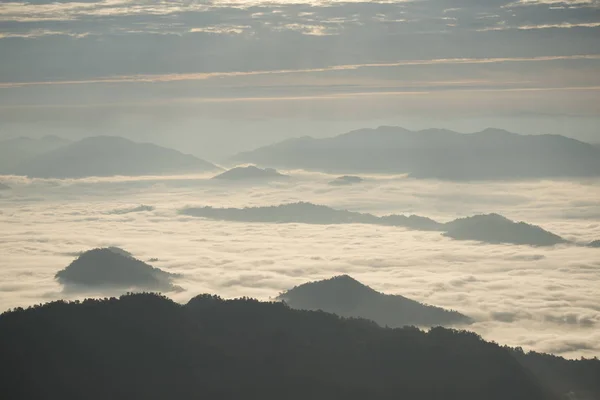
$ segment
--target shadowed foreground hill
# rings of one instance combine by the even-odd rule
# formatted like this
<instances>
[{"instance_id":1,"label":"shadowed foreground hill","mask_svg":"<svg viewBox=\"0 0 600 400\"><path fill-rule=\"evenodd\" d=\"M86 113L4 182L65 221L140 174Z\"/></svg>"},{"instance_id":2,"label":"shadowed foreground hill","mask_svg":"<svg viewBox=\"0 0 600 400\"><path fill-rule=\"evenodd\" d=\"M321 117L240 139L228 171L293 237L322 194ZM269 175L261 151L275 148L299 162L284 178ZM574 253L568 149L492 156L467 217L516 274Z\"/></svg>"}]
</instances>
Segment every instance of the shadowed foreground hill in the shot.
<instances>
[{"instance_id":1,"label":"shadowed foreground hill","mask_svg":"<svg viewBox=\"0 0 600 400\"><path fill-rule=\"evenodd\" d=\"M122 288L131 288L155 290L170 291L180 289L171 283L171 279L177 276L154 267L132 257L131 253L116 247L89 250L83 253L66 268L56 273L55 277L61 284L65 285L70 289L103 288L111 287Z\"/></svg>"},{"instance_id":2,"label":"shadowed foreground hill","mask_svg":"<svg viewBox=\"0 0 600 400\"><path fill-rule=\"evenodd\" d=\"M15 170L14 174L45 178L79 178L95 176L111 176L122 175L127 176L196 173L220 170L217 166L193 156L184 154L174 150L147 143L137 143L121 137L105 136L87 138L40 155L25 163L20 164Z\"/></svg>"},{"instance_id":3,"label":"shadowed foreground hill","mask_svg":"<svg viewBox=\"0 0 600 400\"><path fill-rule=\"evenodd\" d=\"M338 224L348 224L355 223L402 227L415 230L446 232L445 236L458 240L470 240L488 243L503 243L538 246L550 246L567 242L566 240L537 226L519 222L514 222L498 214L478 215L471 217L458 219L444 224L426 217L414 215L407 216L401 215L391 215L379 217L371 214L332 209L330 207L303 202L274 206L239 208L190 207L181 210L180 214L217 220L248 222L277 223Z\"/></svg>"},{"instance_id":4,"label":"shadowed foreground hill","mask_svg":"<svg viewBox=\"0 0 600 400\"><path fill-rule=\"evenodd\" d=\"M283 300L292 308L311 310L321 310L346 317L358 317L372 320L382 326L399 327L410 325L415 326L444 326L468 324L472 322L470 318L455 311L450 311L437 307L422 304L402 296L382 294L346 275L342 275L330 279L303 284L287 291L278 296L276 300Z\"/></svg>"},{"instance_id":5,"label":"shadowed foreground hill","mask_svg":"<svg viewBox=\"0 0 600 400\"><path fill-rule=\"evenodd\" d=\"M517 358L507 349L484 341L475 334L438 328L425 333L415 328L387 329L365 320L349 320L321 312L293 310L281 303L263 303L247 299L227 301L208 295L198 296L184 306L165 298L150 294L125 295L118 299L92 300L72 303L56 302L24 310L20 309L0 315L1 391L6 399L80 400L181 399L316 399L523 400L556 400L562 397L555 390L570 391L597 390L590 395L598 395L598 361L576 362L556 371L553 359L533 362L541 372L529 368L528 357ZM560 384L551 379L557 371L562 373ZM537 378L542 371L547 382Z\"/></svg>"},{"instance_id":6,"label":"shadowed foreground hill","mask_svg":"<svg viewBox=\"0 0 600 400\"><path fill-rule=\"evenodd\" d=\"M236 167L226 171L212 178L216 180L241 181L261 181L280 180L289 178L289 176L282 174L271 168L262 169L255 166L249 166L245 167Z\"/></svg>"},{"instance_id":7,"label":"shadowed foreground hill","mask_svg":"<svg viewBox=\"0 0 600 400\"><path fill-rule=\"evenodd\" d=\"M415 132L398 127L383 126L376 129L361 129L334 137L319 139L308 137L293 139L239 154L232 159L236 163L250 163L292 169L298 168L343 173L406 173L417 178L429 178L453 180L521 179L552 177L579 177L600 176L600 149L589 144L558 135L520 135L497 129L488 129L474 134L463 134L447 130L431 129Z\"/></svg>"}]
</instances>

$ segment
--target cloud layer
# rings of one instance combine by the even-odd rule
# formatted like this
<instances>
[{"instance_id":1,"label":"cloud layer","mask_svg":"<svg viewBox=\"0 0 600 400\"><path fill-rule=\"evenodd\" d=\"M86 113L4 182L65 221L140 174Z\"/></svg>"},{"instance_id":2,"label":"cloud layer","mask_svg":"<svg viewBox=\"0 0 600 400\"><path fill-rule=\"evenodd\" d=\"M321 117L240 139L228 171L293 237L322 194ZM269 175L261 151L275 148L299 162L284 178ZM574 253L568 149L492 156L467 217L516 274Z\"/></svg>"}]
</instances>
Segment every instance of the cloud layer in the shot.
<instances>
[{"instance_id":1,"label":"cloud layer","mask_svg":"<svg viewBox=\"0 0 600 400\"><path fill-rule=\"evenodd\" d=\"M201 292L217 293L227 297L250 296L267 299L296 284L346 273L382 292L404 295L430 304L458 310L479 320L472 328L490 340L573 357L600 355L600 308L597 304L600 284L599 250L560 245L549 249L452 241L435 232L419 232L385 227L361 225L332 226L252 224L209 221L178 215L177 210L187 205L240 206L277 204L302 200L381 215L389 213L417 213L445 221L461 216L484 212L498 212L510 218L537 224L572 240L585 242L600 238L600 183L595 181L464 184L412 180L399 177L371 177L363 184L352 187L332 187L327 184L333 176L295 172L294 181L254 187L208 181L203 177L96 179L69 181L28 180L21 178L2 179L15 189L1 195L0 232L0 295L2 309L73 296L62 292L52 276L72 260L75 252L95 247L114 245L127 249L142 260L159 259L152 264L170 272L182 273L185 277L175 282L186 290L172 296L181 302Z\"/></svg>"}]
</instances>

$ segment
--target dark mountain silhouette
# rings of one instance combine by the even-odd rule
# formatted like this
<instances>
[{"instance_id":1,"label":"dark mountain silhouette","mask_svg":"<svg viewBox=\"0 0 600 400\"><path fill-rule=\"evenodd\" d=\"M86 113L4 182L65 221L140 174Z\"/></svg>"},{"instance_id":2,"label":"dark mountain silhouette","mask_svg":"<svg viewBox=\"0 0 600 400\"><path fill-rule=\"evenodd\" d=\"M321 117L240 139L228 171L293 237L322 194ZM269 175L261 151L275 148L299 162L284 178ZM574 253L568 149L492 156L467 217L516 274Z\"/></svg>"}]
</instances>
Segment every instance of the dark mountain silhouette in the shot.
<instances>
[{"instance_id":1,"label":"dark mountain silhouette","mask_svg":"<svg viewBox=\"0 0 600 400\"><path fill-rule=\"evenodd\" d=\"M136 259L128 252L120 248L110 247L90 250L83 253L67 267L56 274L55 278L62 284L67 286L71 289L100 288L109 287L145 289L167 291L180 290L170 282L176 275L161 270Z\"/></svg>"},{"instance_id":2,"label":"dark mountain silhouette","mask_svg":"<svg viewBox=\"0 0 600 400\"><path fill-rule=\"evenodd\" d=\"M523 222L514 222L498 214L487 214L458 219L445 224L447 231L444 235L454 239L465 240L473 240L491 243L505 243L520 244L538 246L551 246L567 242L566 240L537 226L528 224Z\"/></svg>"},{"instance_id":3,"label":"dark mountain silhouette","mask_svg":"<svg viewBox=\"0 0 600 400\"><path fill-rule=\"evenodd\" d=\"M242 208L215 208L211 207L187 208L180 211L181 214L217 220L248 222L287 223L330 224L344 224L357 223L404 227L425 230L440 230L444 225L425 217L413 216L394 215L383 217L378 217L371 214L354 212L343 210L336 210L329 207L305 202L299 202L275 206Z\"/></svg>"},{"instance_id":4,"label":"dark mountain silhouette","mask_svg":"<svg viewBox=\"0 0 600 400\"><path fill-rule=\"evenodd\" d=\"M155 294L134 294L115 299L55 302L26 309L17 309L0 315L1 388L4 398L33 400L176 399L324 399L517 400L558 400L588 393L587 399L597 399L600 394L600 362L593 360L568 361L536 354L532 356L485 341L474 333L438 328L425 332L413 327L389 329L363 319L346 319L322 312L294 310L281 303L262 303L251 299L225 300L209 295L196 296L184 306Z\"/></svg>"},{"instance_id":5,"label":"dark mountain silhouette","mask_svg":"<svg viewBox=\"0 0 600 400\"><path fill-rule=\"evenodd\" d=\"M591 242L588 244L589 247L600 248L600 240L596 240Z\"/></svg>"},{"instance_id":6,"label":"dark mountain silhouette","mask_svg":"<svg viewBox=\"0 0 600 400\"><path fill-rule=\"evenodd\" d=\"M351 185L363 182L363 178L356 176L351 176L345 175L347 176L342 176L337 178L330 182L329 183L330 185L335 186L344 186Z\"/></svg>"},{"instance_id":7,"label":"dark mountain silhouette","mask_svg":"<svg viewBox=\"0 0 600 400\"><path fill-rule=\"evenodd\" d=\"M9 186L2 183L0 183L0 190L7 190L12 189Z\"/></svg>"},{"instance_id":8,"label":"dark mountain silhouette","mask_svg":"<svg viewBox=\"0 0 600 400\"><path fill-rule=\"evenodd\" d=\"M478 215L471 217L459 219L443 224L429 218L415 215L406 216L402 215L391 215L379 217L371 214L354 212L343 210L336 210L326 206L303 202L275 206L240 208L233 208L193 207L182 209L180 214L217 220L248 222L277 223L337 224L346 224L355 223L402 227L415 230L445 232L445 236L458 240L471 240L489 243L503 243L538 246L549 246L569 242L562 238L537 226L519 222L514 222L498 214Z\"/></svg>"},{"instance_id":9,"label":"dark mountain silhouette","mask_svg":"<svg viewBox=\"0 0 600 400\"><path fill-rule=\"evenodd\" d=\"M589 144L558 135L520 135L497 129L488 129L474 134L462 134L446 130L431 129L415 132L397 127L382 126L376 129L361 129L331 138L319 139L308 137L293 139L239 154L232 159L236 162L253 163L267 166L349 173L365 172L378 173L406 173L413 177L455 180L519 179L553 177L583 177L600 176L600 149Z\"/></svg>"},{"instance_id":10,"label":"dark mountain silhouette","mask_svg":"<svg viewBox=\"0 0 600 400\"><path fill-rule=\"evenodd\" d=\"M20 164L15 170L15 174L46 178L77 178L93 176L108 176L123 175L127 176L173 174L182 173L193 173L220 170L217 166L193 156L184 154L174 150L147 143L137 143L121 137L102 136L88 138L40 155L25 163Z\"/></svg>"},{"instance_id":11,"label":"dark mountain silhouette","mask_svg":"<svg viewBox=\"0 0 600 400\"><path fill-rule=\"evenodd\" d=\"M381 326L400 327L409 325L416 326L444 326L469 324L473 321L468 317L455 311L449 311L438 307L422 304L416 301L397 295L390 295L382 294L346 275L342 275L330 279L314 282L310 282L293 288L279 295L276 299L284 301L292 308L311 310L320 310L346 317L366 318L374 321Z\"/></svg>"},{"instance_id":12,"label":"dark mountain silhouette","mask_svg":"<svg viewBox=\"0 0 600 400\"><path fill-rule=\"evenodd\" d=\"M264 181L285 179L289 178L289 176L282 174L271 168L262 169L251 165L252 166L240 167L236 167L226 171L212 178L212 179L237 181L260 180L264 180Z\"/></svg>"},{"instance_id":13,"label":"dark mountain silhouette","mask_svg":"<svg viewBox=\"0 0 600 400\"><path fill-rule=\"evenodd\" d=\"M38 139L26 137L19 137L0 141L0 174L13 174L15 168L19 165L27 162L39 155L67 145L72 141L51 135L48 135Z\"/></svg>"}]
</instances>

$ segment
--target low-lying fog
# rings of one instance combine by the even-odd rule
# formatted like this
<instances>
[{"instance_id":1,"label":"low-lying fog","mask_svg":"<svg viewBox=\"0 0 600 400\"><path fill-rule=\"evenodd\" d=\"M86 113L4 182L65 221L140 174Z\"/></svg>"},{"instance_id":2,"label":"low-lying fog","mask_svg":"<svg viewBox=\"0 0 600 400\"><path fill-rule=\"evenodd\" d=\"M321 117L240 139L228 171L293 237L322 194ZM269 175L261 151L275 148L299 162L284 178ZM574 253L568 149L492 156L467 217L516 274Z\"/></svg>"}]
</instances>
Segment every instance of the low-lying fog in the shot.
<instances>
[{"instance_id":1,"label":"low-lying fog","mask_svg":"<svg viewBox=\"0 0 600 400\"><path fill-rule=\"evenodd\" d=\"M294 178L284 182L251 185L212 181L202 177L142 178L115 178L69 181L2 178L13 190L0 192L0 310L63 298L75 298L54 281L54 274L72 261L76 252L104 246L120 246L136 257L162 269L186 275L174 282L186 290L168 295L181 302L206 291L227 297L248 296L266 300L295 285L345 273L381 292L401 295L430 304L457 310L478 320L470 329L500 343L573 357L600 356L600 249L564 245L546 248L455 241L435 232L424 232L372 225L335 225L267 224L211 221L179 215L178 210L186 206L245 207L306 201L338 208L377 214L414 213L444 222L462 216L492 212L537 225L570 240L586 243L600 238L600 181L579 182L555 181L507 183L456 183L414 180L401 177L369 177L362 183L351 186L332 186L327 183L337 176L288 171Z\"/></svg>"}]
</instances>

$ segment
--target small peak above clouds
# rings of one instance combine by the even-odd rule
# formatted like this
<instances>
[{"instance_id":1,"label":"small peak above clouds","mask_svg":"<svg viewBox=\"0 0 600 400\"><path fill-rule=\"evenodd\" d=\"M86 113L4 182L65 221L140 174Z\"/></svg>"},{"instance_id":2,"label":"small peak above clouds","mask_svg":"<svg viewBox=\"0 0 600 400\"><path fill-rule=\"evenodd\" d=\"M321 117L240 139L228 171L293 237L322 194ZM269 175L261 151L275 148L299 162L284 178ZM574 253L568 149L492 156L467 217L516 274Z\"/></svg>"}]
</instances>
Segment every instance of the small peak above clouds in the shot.
<instances>
[{"instance_id":1,"label":"small peak above clouds","mask_svg":"<svg viewBox=\"0 0 600 400\"><path fill-rule=\"evenodd\" d=\"M154 267L133 257L132 253L117 247L91 249L83 253L64 269L55 274L55 278L68 289L74 290L124 288L141 289L163 291L176 291L181 289L172 284L172 279L178 276Z\"/></svg>"},{"instance_id":2,"label":"small peak above clouds","mask_svg":"<svg viewBox=\"0 0 600 400\"><path fill-rule=\"evenodd\" d=\"M216 180L243 181L254 181L261 180L265 181L286 179L290 176L279 173L276 169L268 168L263 169L252 165L247 166L241 166L230 169L212 178Z\"/></svg>"},{"instance_id":3,"label":"small peak above clouds","mask_svg":"<svg viewBox=\"0 0 600 400\"><path fill-rule=\"evenodd\" d=\"M293 308L312 310L321 310L333 313L346 317L356 317L370 319L382 326L399 327L409 325L423 326L456 325L470 324L472 320L468 317L455 311L448 311L441 308L422 304L399 295L388 295L380 293L356 280L348 275L340 275L332 278L320 281L307 283L293 288L279 295L276 299L284 301Z\"/></svg>"},{"instance_id":4,"label":"small peak above clouds","mask_svg":"<svg viewBox=\"0 0 600 400\"><path fill-rule=\"evenodd\" d=\"M461 218L445 224L447 231L444 235L451 238L461 240L472 240L490 243L507 243L537 246L551 246L559 244L567 243L567 241L561 237L534 225L528 224L524 222L514 222L498 214L488 214L486 215L477 215L465 218Z\"/></svg>"}]
</instances>

